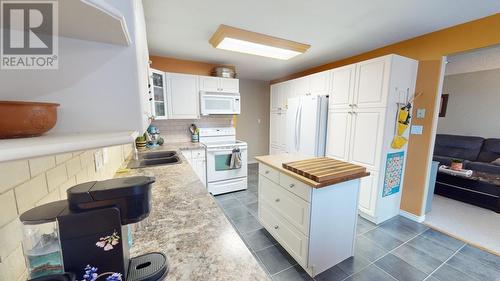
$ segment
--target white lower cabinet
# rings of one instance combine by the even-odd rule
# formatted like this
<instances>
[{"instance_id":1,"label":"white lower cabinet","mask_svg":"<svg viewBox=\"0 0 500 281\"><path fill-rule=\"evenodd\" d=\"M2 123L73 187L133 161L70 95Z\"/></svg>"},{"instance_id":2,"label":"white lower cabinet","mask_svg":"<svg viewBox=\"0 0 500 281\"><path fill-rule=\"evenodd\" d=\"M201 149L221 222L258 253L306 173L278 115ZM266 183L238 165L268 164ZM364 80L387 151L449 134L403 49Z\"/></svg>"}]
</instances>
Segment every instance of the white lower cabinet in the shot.
<instances>
[{"instance_id":1,"label":"white lower cabinet","mask_svg":"<svg viewBox=\"0 0 500 281\"><path fill-rule=\"evenodd\" d=\"M202 183L206 186L206 159L205 150L203 149L187 149L185 150L181 150L182 153L184 157L188 162Z\"/></svg>"},{"instance_id":2,"label":"white lower cabinet","mask_svg":"<svg viewBox=\"0 0 500 281\"><path fill-rule=\"evenodd\" d=\"M302 267L307 267L308 247L308 237L301 233L296 231L293 226L288 223L286 219L285 219L275 212L273 208L264 202L259 202L259 217L262 224L278 241L289 253Z\"/></svg>"},{"instance_id":3,"label":"white lower cabinet","mask_svg":"<svg viewBox=\"0 0 500 281\"><path fill-rule=\"evenodd\" d=\"M348 161L349 159L351 127L352 118L353 112L349 109L330 111L328 115L328 130L326 150L326 155L339 160L344 161Z\"/></svg>"},{"instance_id":4,"label":"white lower cabinet","mask_svg":"<svg viewBox=\"0 0 500 281\"><path fill-rule=\"evenodd\" d=\"M359 209L363 212L371 216L375 216L375 205L378 187L379 174L377 171L366 169L371 174L368 176L360 179Z\"/></svg>"},{"instance_id":5,"label":"white lower cabinet","mask_svg":"<svg viewBox=\"0 0 500 281\"><path fill-rule=\"evenodd\" d=\"M302 199L290 192L283 192L283 188L265 177L262 177L259 182L259 186L262 186L261 193L262 191L262 200L272 207L283 217L304 234L308 235L309 231L309 227L310 205Z\"/></svg>"},{"instance_id":6,"label":"white lower cabinet","mask_svg":"<svg viewBox=\"0 0 500 281\"><path fill-rule=\"evenodd\" d=\"M367 108L357 110L352 113L352 124L350 136L350 149L349 162L363 166L369 169L379 169L381 154L383 147L383 141L386 124L385 121L386 108ZM394 122L392 122L389 126L394 126ZM333 134L332 138L335 138L336 134ZM342 135L337 136L342 138ZM333 111L331 114L335 114Z\"/></svg>"},{"instance_id":7,"label":"white lower cabinet","mask_svg":"<svg viewBox=\"0 0 500 281\"><path fill-rule=\"evenodd\" d=\"M313 188L277 169L259 162L258 219L265 228L311 277L313 277L354 255L355 232L357 219L357 206L359 179L349 181L321 188Z\"/></svg>"},{"instance_id":8,"label":"white lower cabinet","mask_svg":"<svg viewBox=\"0 0 500 281\"><path fill-rule=\"evenodd\" d=\"M270 154L277 154L286 152L286 139L287 135L286 128L286 110L280 110L282 111L272 112L270 116Z\"/></svg>"}]
</instances>

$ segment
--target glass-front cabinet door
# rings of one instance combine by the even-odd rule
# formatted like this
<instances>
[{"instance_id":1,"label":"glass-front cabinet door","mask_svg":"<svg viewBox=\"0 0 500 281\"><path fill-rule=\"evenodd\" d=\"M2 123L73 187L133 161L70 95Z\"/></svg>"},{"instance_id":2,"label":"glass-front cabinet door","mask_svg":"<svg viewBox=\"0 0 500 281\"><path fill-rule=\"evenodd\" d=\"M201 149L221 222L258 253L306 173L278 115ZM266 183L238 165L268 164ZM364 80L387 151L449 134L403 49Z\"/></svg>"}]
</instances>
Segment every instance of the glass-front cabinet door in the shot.
<instances>
[{"instance_id":1,"label":"glass-front cabinet door","mask_svg":"<svg viewBox=\"0 0 500 281\"><path fill-rule=\"evenodd\" d=\"M167 110L166 87L166 80L165 73L156 69L152 69L152 75L153 85L152 89L153 93L152 108L153 115L155 116L155 119L167 119L168 114Z\"/></svg>"}]
</instances>

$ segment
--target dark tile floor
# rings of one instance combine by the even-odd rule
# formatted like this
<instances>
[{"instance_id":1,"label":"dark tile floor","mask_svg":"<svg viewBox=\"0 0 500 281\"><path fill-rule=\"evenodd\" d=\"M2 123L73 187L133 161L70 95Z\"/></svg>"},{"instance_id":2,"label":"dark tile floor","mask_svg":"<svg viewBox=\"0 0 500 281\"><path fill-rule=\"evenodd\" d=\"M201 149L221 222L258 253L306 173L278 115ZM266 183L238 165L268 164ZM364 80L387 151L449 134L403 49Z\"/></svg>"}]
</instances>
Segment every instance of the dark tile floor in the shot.
<instances>
[{"instance_id":1,"label":"dark tile floor","mask_svg":"<svg viewBox=\"0 0 500 281\"><path fill-rule=\"evenodd\" d=\"M371 281L386 280L413 281L423 280L434 281L500 281L500 257L486 252L415 222L402 217L396 217L377 226L360 217L358 221L355 255L317 276L314 280L328 281L347 280ZM216 200L236 230L272 280L278 281L313 280L286 252L259 223L257 219L257 202L258 168L257 164L250 164L248 171L248 190L215 196Z\"/></svg>"}]
</instances>

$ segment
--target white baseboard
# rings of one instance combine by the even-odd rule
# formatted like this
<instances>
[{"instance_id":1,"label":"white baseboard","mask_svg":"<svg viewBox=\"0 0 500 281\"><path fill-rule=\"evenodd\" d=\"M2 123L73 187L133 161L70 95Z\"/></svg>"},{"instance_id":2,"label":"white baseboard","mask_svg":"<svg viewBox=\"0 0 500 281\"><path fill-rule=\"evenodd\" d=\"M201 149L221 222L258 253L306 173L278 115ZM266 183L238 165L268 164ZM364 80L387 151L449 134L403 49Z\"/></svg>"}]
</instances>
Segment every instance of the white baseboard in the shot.
<instances>
[{"instance_id":1,"label":"white baseboard","mask_svg":"<svg viewBox=\"0 0 500 281\"><path fill-rule=\"evenodd\" d=\"M358 215L367 220L373 222L371 223L377 224L376 219L372 216L365 213L358 208Z\"/></svg>"},{"instance_id":2,"label":"white baseboard","mask_svg":"<svg viewBox=\"0 0 500 281\"><path fill-rule=\"evenodd\" d=\"M403 210L400 210L400 215L404 217L419 223L421 223L425 221L425 214L421 216L418 216Z\"/></svg>"}]
</instances>

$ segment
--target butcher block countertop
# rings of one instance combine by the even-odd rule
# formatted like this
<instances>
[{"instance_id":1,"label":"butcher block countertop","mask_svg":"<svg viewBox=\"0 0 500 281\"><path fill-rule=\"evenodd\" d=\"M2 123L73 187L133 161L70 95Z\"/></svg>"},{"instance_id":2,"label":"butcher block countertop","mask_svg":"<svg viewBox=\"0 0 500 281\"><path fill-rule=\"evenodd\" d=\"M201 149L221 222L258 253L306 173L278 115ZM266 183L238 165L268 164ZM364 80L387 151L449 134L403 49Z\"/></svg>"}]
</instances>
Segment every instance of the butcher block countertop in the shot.
<instances>
[{"instance_id":1,"label":"butcher block countertop","mask_svg":"<svg viewBox=\"0 0 500 281\"><path fill-rule=\"evenodd\" d=\"M292 154L279 154L275 155L257 156L256 160L261 163L269 166L279 171L280 172L298 180L314 188L320 188L347 181L364 177L369 175L365 168L360 166L345 162L323 157L315 157ZM327 177L320 177L324 179L319 182L314 180L320 178L315 175L299 169L293 169L294 171L283 168L283 163L293 164L290 166L301 166L300 164L291 162L301 161L308 160L307 163L324 163L329 162L339 164L343 166L342 173L339 168L323 169L321 172L324 176L325 172L331 174ZM308 169L302 165L306 171ZM345 169L346 166L350 169Z\"/></svg>"}]
</instances>

